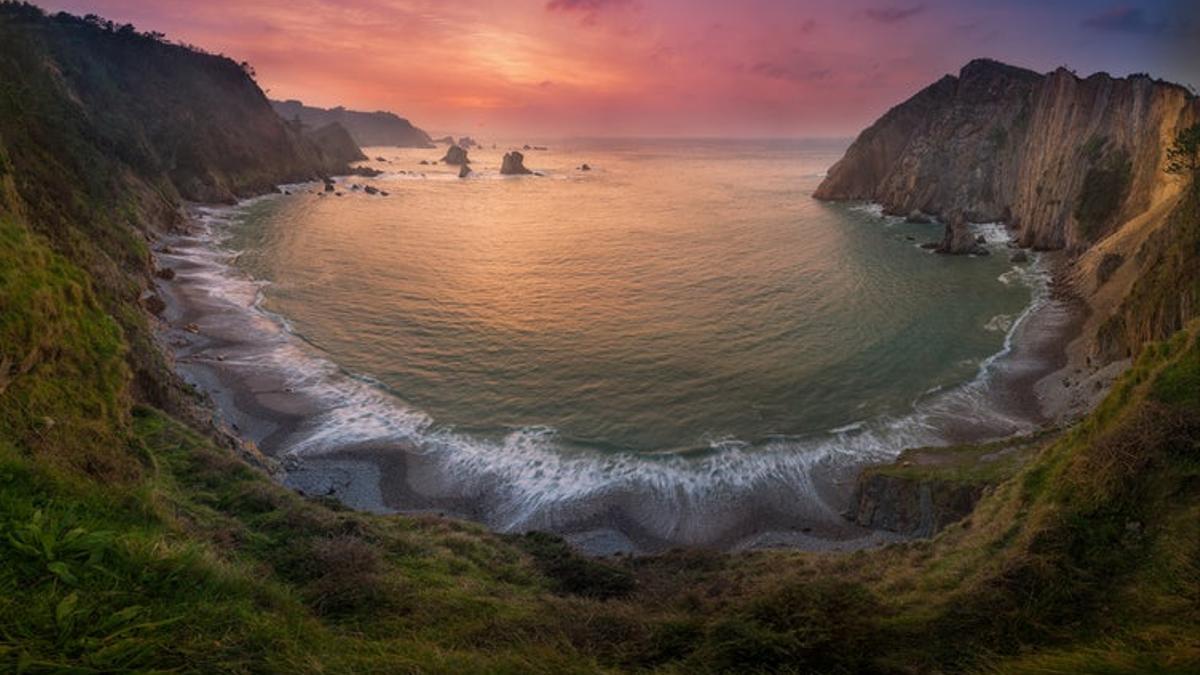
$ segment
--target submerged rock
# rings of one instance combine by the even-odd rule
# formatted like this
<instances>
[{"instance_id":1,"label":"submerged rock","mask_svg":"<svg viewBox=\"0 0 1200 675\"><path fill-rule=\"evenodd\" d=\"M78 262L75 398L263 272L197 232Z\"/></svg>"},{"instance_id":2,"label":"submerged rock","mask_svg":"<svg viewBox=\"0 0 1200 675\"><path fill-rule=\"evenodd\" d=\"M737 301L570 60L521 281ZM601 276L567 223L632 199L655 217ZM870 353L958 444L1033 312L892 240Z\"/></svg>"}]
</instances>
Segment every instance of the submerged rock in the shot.
<instances>
[{"instance_id":1,"label":"submerged rock","mask_svg":"<svg viewBox=\"0 0 1200 675\"><path fill-rule=\"evenodd\" d=\"M524 158L523 154L517 151L512 151L504 155L502 162L500 173L506 175L526 175L534 173L523 165Z\"/></svg>"},{"instance_id":2,"label":"submerged rock","mask_svg":"<svg viewBox=\"0 0 1200 675\"><path fill-rule=\"evenodd\" d=\"M920 210L913 210L905 217L905 222L913 224L929 224L933 222L932 217Z\"/></svg>"},{"instance_id":3,"label":"submerged rock","mask_svg":"<svg viewBox=\"0 0 1200 675\"><path fill-rule=\"evenodd\" d=\"M1011 254L1010 258L1010 262L1017 263L1023 263L1028 262L1029 258L1027 253L1023 250L1018 250Z\"/></svg>"}]
</instances>

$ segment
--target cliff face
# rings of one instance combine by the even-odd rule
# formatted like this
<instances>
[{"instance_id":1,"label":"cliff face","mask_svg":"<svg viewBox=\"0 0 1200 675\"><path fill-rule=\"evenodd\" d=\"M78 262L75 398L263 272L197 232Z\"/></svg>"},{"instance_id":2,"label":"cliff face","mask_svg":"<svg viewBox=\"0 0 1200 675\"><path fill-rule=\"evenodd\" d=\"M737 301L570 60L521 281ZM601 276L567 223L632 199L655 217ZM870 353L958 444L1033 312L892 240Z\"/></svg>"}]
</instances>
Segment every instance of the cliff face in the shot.
<instances>
[{"instance_id":1,"label":"cliff face","mask_svg":"<svg viewBox=\"0 0 1200 675\"><path fill-rule=\"evenodd\" d=\"M421 148L431 148L435 147L428 134L413 125L407 120L389 112L364 112L348 110L342 107L328 109L306 106L300 100L272 101L272 105L279 115L289 121L298 119L305 127L316 128L335 122L345 127L359 146L387 146Z\"/></svg>"},{"instance_id":2,"label":"cliff face","mask_svg":"<svg viewBox=\"0 0 1200 675\"><path fill-rule=\"evenodd\" d=\"M950 221L1005 221L1019 232L1020 244L1041 249L1084 249L1116 230L1118 226L1179 189L1162 171L1167 141L1199 118L1196 101L1184 88L1140 76L1118 79L1100 73L1083 80L1063 69L1044 75L987 60L976 60L964 67L958 77L948 76L888 112L858 138L815 192L816 198L832 200L862 199L880 202L890 213L905 213L919 209Z\"/></svg>"},{"instance_id":3,"label":"cliff face","mask_svg":"<svg viewBox=\"0 0 1200 675\"><path fill-rule=\"evenodd\" d=\"M1046 250L1066 249L1072 254L1069 280L1094 311L1086 327L1083 353L1105 362L1131 355L1143 343L1168 336L1200 312L1192 270L1200 264L1200 252L1195 249L1195 204L1187 199L1186 179L1164 173L1166 150L1178 133L1200 121L1200 102L1184 88L1140 75L1117 79L1101 73L1082 79L1063 69L1044 75L987 60L976 60L964 67L958 77L947 76L891 110L858 137L813 195L820 200L873 200L895 215L921 210L947 222L943 251L968 253L974 241L966 232L967 222L1004 221L1012 228L1020 246Z\"/></svg>"}]
</instances>

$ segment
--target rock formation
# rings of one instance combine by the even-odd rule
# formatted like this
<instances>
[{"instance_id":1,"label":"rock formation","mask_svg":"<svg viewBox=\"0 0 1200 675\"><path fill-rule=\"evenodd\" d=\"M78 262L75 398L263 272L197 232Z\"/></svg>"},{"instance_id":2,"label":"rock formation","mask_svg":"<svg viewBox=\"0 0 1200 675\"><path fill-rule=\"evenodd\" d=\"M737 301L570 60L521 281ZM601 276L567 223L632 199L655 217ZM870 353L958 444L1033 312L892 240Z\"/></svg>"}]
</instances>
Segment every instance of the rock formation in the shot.
<instances>
[{"instance_id":1,"label":"rock formation","mask_svg":"<svg viewBox=\"0 0 1200 675\"><path fill-rule=\"evenodd\" d=\"M447 165L462 166L468 164L470 161L466 150L457 145L451 145L444 156L441 161Z\"/></svg>"},{"instance_id":2,"label":"rock formation","mask_svg":"<svg viewBox=\"0 0 1200 675\"><path fill-rule=\"evenodd\" d=\"M532 174L533 172L524 166L523 162L524 158L523 154L517 151L512 151L504 155L501 168L500 173L504 175L523 175Z\"/></svg>"},{"instance_id":3,"label":"rock formation","mask_svg":"<svg viewBox=\"0 0 1200 675\"><path fill-rule=\"evenodd\" d=\"M902 215L918 210L937 215L948 223L956 215L973 222L1004 221L1019 231L1020 245L1042 249L1083 249L1114 230L1118 224L1147 209L1163 182L1164 141L1196 119L1196 104L1186 89L1140 75L1117 79L1102 73L1083 79L1062 68L1045 75L987 60L973 60L956 76L947 76L894 108L861 134L816 190L815 198L833 200L860 199L880 202L888 213Z\"/></svg>"},{"instance_id":4,"label":"rock formation","mask_svg":"<svg viewBox=\"0 0 1200 675\"><path fill-rule=\"evenodd\" d=\"M458 176L460 178L465 178L469 176L472 172L468 165L464 163L461 167Z\"/></svg>"},{"instance_id":5,"label":"rock formation","mask_svg":"<svg viewBox=\"0 0 1200 675\"><path fill-rule=\"evenodd\" d=\"M367 159L346 129L338 123L334 122L312 131L308 132L304 135L315 145L323 160L330 165L342 165Z\"/></svg>"}]
</instances>

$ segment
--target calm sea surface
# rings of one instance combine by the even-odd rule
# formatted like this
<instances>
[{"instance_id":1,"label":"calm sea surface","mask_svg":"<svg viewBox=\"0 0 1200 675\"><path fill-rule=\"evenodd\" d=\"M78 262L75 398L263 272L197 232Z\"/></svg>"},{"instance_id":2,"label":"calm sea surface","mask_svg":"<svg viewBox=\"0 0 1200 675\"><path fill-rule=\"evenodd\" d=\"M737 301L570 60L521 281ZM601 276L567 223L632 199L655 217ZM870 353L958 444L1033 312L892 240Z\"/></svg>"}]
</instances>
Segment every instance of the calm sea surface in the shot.
<instances>
[{"instance_id":1,"label":"calm sea surface","mask_svg":"<svg viewBox=\"0 0 1200 675\"><path fill-rule=\"evenodd\" d=\"M460 180L454 167L419 165L442 156L440 150L368 149L372 165L389 171L376 179L347 178L341 197L300 194L257 202L232 224L226 246L243 251L237 265L265 282L263 306L285 319L294 332L349 372L378 383L433 426L480 438L499 438L529 428L551 433L562 452L706 454L729 443L760 446L774 439L819 435L884 418L902 418L923 397L975 378L984 359L1002 349L1008 324L1031 301L1030 287L1012 280L1013 267L1004 253L983 258L936 256L917 246L940 237L940 228L884 218L867 206L818 203L810 195L843 146L789 141L573 141L526 153L526 164L545 176L503 177L497 173L504 148L470 151L476 175ZM391 196L371 196L349 189L352 182L375 185Z\"/></svg>"}]
</instances>

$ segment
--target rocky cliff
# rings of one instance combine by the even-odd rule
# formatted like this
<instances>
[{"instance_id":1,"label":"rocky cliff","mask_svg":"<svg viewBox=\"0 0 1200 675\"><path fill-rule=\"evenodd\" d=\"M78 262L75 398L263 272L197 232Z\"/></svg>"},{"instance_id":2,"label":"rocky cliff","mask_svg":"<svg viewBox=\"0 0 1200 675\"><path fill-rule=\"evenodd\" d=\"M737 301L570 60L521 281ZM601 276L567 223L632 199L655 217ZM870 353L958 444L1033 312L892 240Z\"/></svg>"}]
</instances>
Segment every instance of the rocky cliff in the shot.
<instances>
[{"instance_id":1,"label":"rocky cliff","mask_svg":"<svg viewBox=\"0 0 1200 675\"><path fill-rule=\"evenodd\" d=\"M306 106L299 100L273 101L272 105L279 115L289 121L297 120L308 128L317 128L332 123L337 123L346 128L359 146L387 146L421 148L431 148L435 147L427 133L411 124L408 120L386 111L368 112L349 110L343 107L328 109Z\"/></svg>"},{"instance_id":2,"label":"rocky cliff","mask_svg":"<svg viewBox=\"0 0 1200 675\"><path fill-rule=\"evenodd\" d=\"M878 201L892 214L921 210L949 221L958 215L975 222L1003 220L1020 232L1020 244L1042 249L1085 248L1114 231L1118 225L1143 212L1179 187L1161 171L1168 139L1200 118L1196 101L1185 88L1139 75L1117 79L1101 72L1083 80L1064 68L1045 75L987 60L973 60L956 76L947 76L894 108L861 134L815 192L817 199Z\"/></svg>"},{"instance_id":3,"label":"rocky cliff","mask_svg":"<svg viewBox=\"0 0 1200 675\"><path fill-rule=\"evenodd\" d=\"M1135 310L1124 303L1136 280L1147 275L1155 253L1142 247L1178 250L1175 230L1155 238L1182 205L1186 180L1164 172L1166 149L1179 132L1200 121L1200 103L1186 88L1140 75L1116 79L1102 72L1083 79L1063 68L1045 75L988 60L975 60L954 76L947 76L892 109L859 136L813 194L820 200L873 200L895 215L921 211L938 216L946 225L944 252L967 252L974 240L964 232L969 222L1006 221L1021 246L1044 250L1066 249L1073 256L1071 277L1077 291L1097 310L1089 328L1089 353L1107 360L1125 356L1144 341L1168 335L1196 314L1197 302L1189 299L1179 307L1152 308L1136 330L1111 323L1112 313ZM1149 293L1159 304L1161 293Z\"/></svg>"}]
</instances>

